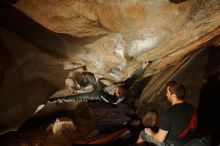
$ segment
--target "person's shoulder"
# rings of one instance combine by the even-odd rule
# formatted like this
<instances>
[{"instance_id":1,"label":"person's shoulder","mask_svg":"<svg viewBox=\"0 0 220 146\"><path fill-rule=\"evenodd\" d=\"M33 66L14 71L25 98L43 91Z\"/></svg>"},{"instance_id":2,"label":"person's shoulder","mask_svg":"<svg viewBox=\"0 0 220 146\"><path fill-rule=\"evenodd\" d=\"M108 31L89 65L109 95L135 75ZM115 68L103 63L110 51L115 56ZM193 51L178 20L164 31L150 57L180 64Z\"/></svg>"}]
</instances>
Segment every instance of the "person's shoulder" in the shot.
<instances>
[{"instance_id":1,"label":"person's shoulder","mask_svg":"<svg viewBox=\"0 0 220 146\"><path fill-rule=\"evenodd\" d=\"M168 115L172 112L174 107L172 106L168 107L168 108L164 110L162 114L164 115Z\"/></svg>"},{"instance_id":2,"label":"person's shoulder","mask_svg":"<svg viewBox=\"0 0 220 146\"><path fill-rule=\"evenodd\" d=\"M165 113L171 113L176 111L176 109L178 109L186 105L184 104L186 103L179 103L181 104L176 104L171 106L165 110Z\"/></svg>"},{"instance_id":3,"label":"person's shoulder","mask_svg":"<svg viewBox=\"0 0 220 146\"><path fill-rule=\"evenodd\" d=\"M187 102L183 102L183 106L184 106L194 109L193 105Z\"/></svg>"},{"instance_id":4,"label":"person's shoulder","mask_svg":"<svg viewBox=\"0 0 220 146\"><path fill-rule=\"evenodd\" d=\"M183 102L185 103L182 103L179 109L182 111L191 112L189 113L194 113L196 110L196 108L191 104L187 102Z\"/></svg>"}]
</instances>

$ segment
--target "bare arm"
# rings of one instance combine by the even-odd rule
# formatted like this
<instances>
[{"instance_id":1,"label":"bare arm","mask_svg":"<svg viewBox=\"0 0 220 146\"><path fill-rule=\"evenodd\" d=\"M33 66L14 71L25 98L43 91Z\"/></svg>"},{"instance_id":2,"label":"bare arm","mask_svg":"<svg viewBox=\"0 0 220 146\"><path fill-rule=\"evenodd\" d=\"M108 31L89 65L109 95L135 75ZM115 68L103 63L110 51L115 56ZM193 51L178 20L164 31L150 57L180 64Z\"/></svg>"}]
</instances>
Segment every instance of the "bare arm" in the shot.
<instances>
[{"instance_id":1,"label":"bare arm","mask_svg":"<svg viewBox=\"0 0 220 146\"><path fill-rule=\"evenodd\" d=\"M164 141L168 133L169 132L161 129L159 129L159 131L155 133L156 132L154 132L149 128L145 128L145 133L155 138L157 141L162 142Z\"/></svg>"}]
</instances>

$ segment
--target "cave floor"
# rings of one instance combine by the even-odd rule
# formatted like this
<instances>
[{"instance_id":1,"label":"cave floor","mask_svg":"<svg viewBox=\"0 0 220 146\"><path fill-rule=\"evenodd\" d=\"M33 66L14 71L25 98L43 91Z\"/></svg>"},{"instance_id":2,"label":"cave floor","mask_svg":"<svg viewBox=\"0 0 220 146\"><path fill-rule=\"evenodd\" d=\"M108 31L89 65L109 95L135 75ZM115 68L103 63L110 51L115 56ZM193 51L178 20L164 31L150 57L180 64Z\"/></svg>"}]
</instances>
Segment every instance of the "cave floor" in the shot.
<instances>
[{"instance_id":1,"label":"cave floor","mask_svg":"<svg viewBox=\"0 0 220 146\"><path fill-rule=\"evenodd\" d=\"M0 145L3 146L16 146L14 145L21 146L73 146L74 143L86 137L95 137L101 134L97 125L97 121L106 117L107 117L119 114L125 114L129 113L127 108L125 104L117 105L112 105L104 103L94 102L90 103L83 103L74 111L64 111L51 114L45 117L42 117L30 119L23 124L18 131L13 132L9 132L1 136L0 137ZM59 117L70 117L77 126L76 131L68 133L63 133L60 135L56 135L50 131L47 130L48 126L55 121ZM219 142L219 132L215 129L219 128L213 128L207 127L208 123L203 122L199 126L197 134L200 137L211 133L213 137L212 146L218 146ZM129 139L129 145L134 145L139 132L143 128L140 123L135 125L128 125L124 126L130 130L132 134L129 136L133 137ZM132 117L132 122L138 121L134 114L130 114L129 116ZM216 124L211 126L216 127Z\"/></svg>"},{"instance_id":2,"label":"cave floor","mask_svg":"<svg viewBox=\"0 0 220 146\"><path fill-rule=\"evenodd\" d=\"M27 121L22 125L18 131L13 132L9 132L5 134L0 137L0 146L12 146L16 145L21 146L72 146L74 142L85 137L90 137L99 135L100 133L97 126L97 120L110 116L118 114L124 114L127 112L127 108L123 104L119 106L112 105L101 103L89 103L87 104L83 104L79 107L80 109L74 112L65 111L51 114L46 117L35 118ZM50 131L46 130L48 126L55 121L57 117L71 117L77 126L77 131L70 133L64 133L60 135L55 135ZM91 110L91 113L88 112L88 106Z\"/></svg>"}]
</instances>

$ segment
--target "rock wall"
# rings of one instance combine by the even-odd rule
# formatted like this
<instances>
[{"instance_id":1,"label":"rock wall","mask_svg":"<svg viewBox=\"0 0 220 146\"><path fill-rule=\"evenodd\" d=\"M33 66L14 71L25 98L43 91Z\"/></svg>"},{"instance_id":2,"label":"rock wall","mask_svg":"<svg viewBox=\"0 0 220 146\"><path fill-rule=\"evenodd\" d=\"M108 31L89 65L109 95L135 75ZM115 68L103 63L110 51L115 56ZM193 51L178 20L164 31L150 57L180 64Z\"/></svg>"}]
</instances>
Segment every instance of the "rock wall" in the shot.
<instances>
[{"instance_id":1,"label":"rock wall","mask_svg":"<svg viewBox=\"0 0 220 146\"><path fill-rule=\"evenodd\" d=\"M155 74L155 77L152 83L163 86L166 81L173 78L172 74L176 74L183 70L182 65L186 68L191 68L190 64L185 64L186 59L192 57L195 53L203 50L209 46L213 45L218 48L220 40L220 0L186 0L178 3L174 3L166 0L100 0L21 0L10 2L11 6L5 0L0 1L0 49L1 53L0 64L0 109L0 124L1 132L17 128L26 120L30 118L38 105L46 102L51 95L65 87L65 79L70 71L77 67L86 66L88 70L105 79L109 79L115 82L121 82L128 78L137 68L141 66L142 61L147 60L153 61L151 65L146 69L144 76ZM144 92L157 93L152 96L147 95L143 93L141 99L143 103L150 100L158 102L162 100L159 94L163 90L158 86L153 89L146 87ZM190 82L186 81L189 85L200 84L200 82ZM167 74L165 79L159 80L163 73ZM179 78L182 79L182 73Z\"/></svg>"}]
</instances>

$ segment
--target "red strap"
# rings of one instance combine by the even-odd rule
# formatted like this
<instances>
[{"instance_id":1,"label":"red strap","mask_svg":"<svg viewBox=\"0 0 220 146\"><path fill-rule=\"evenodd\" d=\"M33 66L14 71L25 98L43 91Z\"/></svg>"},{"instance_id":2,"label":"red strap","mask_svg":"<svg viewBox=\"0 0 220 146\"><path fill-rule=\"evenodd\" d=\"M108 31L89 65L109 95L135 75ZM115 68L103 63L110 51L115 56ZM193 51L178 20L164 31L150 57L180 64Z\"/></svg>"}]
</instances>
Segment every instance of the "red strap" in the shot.
<instances>
[{"instance_id":1,"label":"red strap","mask_svg":"<svg viewBox=\"0 0 220 146\"><path fill-rule=\"evenodd\" d=\"M183 138L184 137L188 134L191 129L193 129L197 128L197 124L198 118L196 111L193 115L191 120L188 126L179 136L179 138Z\"/></svg>"}]
</instances>

